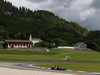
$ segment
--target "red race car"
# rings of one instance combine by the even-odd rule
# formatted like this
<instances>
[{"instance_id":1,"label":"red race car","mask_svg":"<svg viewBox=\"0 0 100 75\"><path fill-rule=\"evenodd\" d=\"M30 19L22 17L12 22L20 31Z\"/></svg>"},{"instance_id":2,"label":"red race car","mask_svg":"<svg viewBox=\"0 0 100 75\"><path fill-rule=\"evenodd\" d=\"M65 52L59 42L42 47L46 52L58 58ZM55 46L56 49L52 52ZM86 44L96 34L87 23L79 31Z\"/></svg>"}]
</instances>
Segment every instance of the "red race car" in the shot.
<instances>
[{"instance_id":1,"label":"red race car","mask_svg":"<svg viewBox=\"0 0 100 75\"><path fill-rule=\"evenodd\" d=\"M67 70L65 68L61 68L58 66L53 65L51 68L51 70Z\"/></svg>"}]
</instances>

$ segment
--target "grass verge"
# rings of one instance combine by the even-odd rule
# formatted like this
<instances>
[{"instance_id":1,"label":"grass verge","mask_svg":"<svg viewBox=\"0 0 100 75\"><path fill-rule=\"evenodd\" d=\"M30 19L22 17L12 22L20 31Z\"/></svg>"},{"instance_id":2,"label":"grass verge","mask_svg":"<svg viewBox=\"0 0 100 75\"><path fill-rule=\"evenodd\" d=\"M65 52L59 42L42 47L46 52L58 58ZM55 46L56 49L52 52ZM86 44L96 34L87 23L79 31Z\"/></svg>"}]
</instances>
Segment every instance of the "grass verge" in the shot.
<instances>
[{"instance_id":1,"label":"grass verge","mask_svg":"<svg viewBox=\"0 0 100 75\"><path fill-rule=\"evenodd\" d=\"M100 72L100 66L99 68L100 64L43 64L41 65L36 65L38 66L45 67L49 67L49 68L53 65L57 65L61 67L65 68L69 70L75 70L80 71L93 72Z\"/></svg>"}]
</instances>

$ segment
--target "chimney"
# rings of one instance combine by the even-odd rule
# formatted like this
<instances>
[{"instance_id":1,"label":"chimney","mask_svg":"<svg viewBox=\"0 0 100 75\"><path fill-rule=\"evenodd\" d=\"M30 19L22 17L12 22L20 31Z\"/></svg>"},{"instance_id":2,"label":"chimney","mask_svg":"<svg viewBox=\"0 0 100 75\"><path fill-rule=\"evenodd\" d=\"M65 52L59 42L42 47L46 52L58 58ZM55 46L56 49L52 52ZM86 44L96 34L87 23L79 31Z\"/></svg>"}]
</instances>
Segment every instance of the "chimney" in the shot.
<instances>
[{"instance_id":1,"label":"chimney","mask_svg":"<svg viewBox=\"0 0 100 75\"><path fill-rule=\"evenodd\" d=\"M32 35L30 33L30 37L29 40L32 40Z\"/></svg>"}]
</instances>

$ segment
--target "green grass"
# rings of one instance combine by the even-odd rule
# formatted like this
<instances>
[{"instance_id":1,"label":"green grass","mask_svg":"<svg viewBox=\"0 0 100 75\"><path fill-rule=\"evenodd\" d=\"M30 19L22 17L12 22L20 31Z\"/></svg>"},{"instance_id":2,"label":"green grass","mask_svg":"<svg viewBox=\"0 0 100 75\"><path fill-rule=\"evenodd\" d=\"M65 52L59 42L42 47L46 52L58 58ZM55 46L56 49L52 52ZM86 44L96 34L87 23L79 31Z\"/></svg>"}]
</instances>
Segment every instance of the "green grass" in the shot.
<instances>
[{"instance_id":1,"label":"green grass","mask_svg":"<svg viewBox=\"0 0 100 75\"><path fill-rule=\"evenodd\" d=\"M64 61L63 58L67 57L65 56L70 56L71 57L71 61L68 61L69 62L89 62L93 63L91 62L96 63L100 63L100 53L94 52L88 52L74 51L61 51L57 50L59 51L55 50L51 50L51 52L45 52L39 51L41 52L33 51L22 51L18 50L20 51L14 50L0 50L0 60L3 61L7 61L5 60L9 61L7 60L11 61L9 60L14 61L42 61L42 62L46 61L47 63L47 61L51 62L49 61L54 62L68 62L66 61Z\"/></svg>"},{"instance_id":2,"label":"green grass","mask_svg":"<svg viewBox=\"0 0 100 75\"><path fill-rule=\"evenodd\" d=\"M65 69L72 70L80 71L93 72L100 72L100 64L44 64L40 65L36 65L38 66L45 67L49 67L49 68L53 65L58 65L60 67L67 68Z\"/></svg>"},{"instance_id":3,"label":"green grass","mask_svg":"<svg viewBox=\"0 0 100 75\"><path fill-rule=\"evenodd\" d=\"M57 52L53 52L55 51L50 52L42 51L32 51L28 50L30 51L26 50L0 50L0 54L4 54L15 55L53 55L59 53Z\"/></svg>"},{"instance_id":4,"label":"green grass","mask_svg":"<svg viewBox=\"0 0 100 75\"><path fill-rule=\"evenodd\" d=\"M73 63L92 63L90 64L56 64L59 65L61 67L66 67L67 69L74 70L88 71L93 72L100 72L100 53L98 52L94 52L78 51L71 51L55 50L51 50L50 52L46 52L42 50L36 51L38 50L28 50L30 51L26 50L0 50L0 61L30 61L34 62L32 61L37 62L58 62ZM50 66L55 64L45 64L44 65L40 65L38 66L48 67L52 67ZM71 60L69 61L63 60L63 58L67 57L65 56L70 56Z\"/></svg>"}]
</instances>

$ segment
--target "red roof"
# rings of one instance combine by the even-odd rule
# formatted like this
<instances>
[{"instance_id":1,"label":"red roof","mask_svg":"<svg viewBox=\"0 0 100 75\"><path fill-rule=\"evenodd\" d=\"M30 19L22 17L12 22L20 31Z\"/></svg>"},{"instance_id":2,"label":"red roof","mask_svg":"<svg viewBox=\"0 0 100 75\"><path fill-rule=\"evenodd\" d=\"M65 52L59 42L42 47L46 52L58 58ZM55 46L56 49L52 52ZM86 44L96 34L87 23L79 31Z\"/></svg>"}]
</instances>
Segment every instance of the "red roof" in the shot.
<instances>
[{"instance_id":1,"label":"red roof","mask_svg":"<svg viewBox=\"0 0 100 75\"><path fill-rule=\"evenodd\" d=\"M5 40L5 42L20 42L27 43L31 43L31 41L29 40Z\"/></svg>"}]
</instances>

